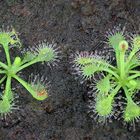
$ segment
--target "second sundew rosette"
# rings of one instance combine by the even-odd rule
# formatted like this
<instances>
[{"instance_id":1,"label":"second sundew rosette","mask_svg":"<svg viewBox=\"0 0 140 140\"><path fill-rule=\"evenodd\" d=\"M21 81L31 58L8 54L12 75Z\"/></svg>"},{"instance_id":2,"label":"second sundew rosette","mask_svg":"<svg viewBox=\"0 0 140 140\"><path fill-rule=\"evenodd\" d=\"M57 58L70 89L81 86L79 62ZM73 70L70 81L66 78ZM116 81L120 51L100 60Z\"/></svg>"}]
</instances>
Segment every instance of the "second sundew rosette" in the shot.
<instances>
[{"instance_id":1,"label":"second sundew rosette","mask_svg":"<svg viewBox=\"0 0 140 140\"><path fill-rule=\"evenodd\" d=\"M108 32L106 36L107 40L105 46L108 45L108 47L103 47L101 51L96 50L95 53L85 52L77 52L73 60L73 67L77 75L81 77L83 81L88 80L92 83L90 87L92 87L92 95L90 91L90 96L95 100L91 99L89 102L89 112L92 117L96 118L99 122L106 123L113 119L119 119L121 113L124 122L129 123L133 123L139 119L140 115L140 108L139 103L135 101L138 91L140 88L140 70L139 72L140 60L139 54L140 46L140 35L132 35L126 38L125 31L119 27L115 27L113 30ZM121 111L117 111L117 107L121 105L115 101L117 97L119 97L122 96L124 104ZM116 114L120 113L117 118ZM107 56L111 54L113 56ZM112 62L111 60L112 57Z\"/></svg>"}]
</instances>

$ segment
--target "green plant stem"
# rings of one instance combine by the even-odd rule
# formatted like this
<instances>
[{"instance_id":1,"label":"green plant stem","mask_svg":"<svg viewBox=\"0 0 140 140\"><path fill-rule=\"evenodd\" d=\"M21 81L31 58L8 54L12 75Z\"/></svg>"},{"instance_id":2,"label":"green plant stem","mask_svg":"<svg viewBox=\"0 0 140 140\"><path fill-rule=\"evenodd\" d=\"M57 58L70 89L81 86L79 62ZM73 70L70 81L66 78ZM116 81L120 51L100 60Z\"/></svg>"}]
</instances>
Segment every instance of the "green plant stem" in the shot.
<instances>
[{"instance_id":1,"label":"green plant stem","mask_svg":"<svg viewBox=\"0 0 140 140\"><path fill-rule=\"evenodd\" d=\"M131 61L132 57L138 52L134 49L133 49L130 54L128 58L127 64Z\"/></svg>"},{"instance_id":2,"label":"green plant stem","mask_svg":"<svg viewBox=\"0 0 140 140\"><path fill-rule=\"evenodd\" d=\"M5 49L4 48L5 52L8 65L9 66L11 66L11 62L10 58L9 49L8 47L4 47Z\"/></svg>"},{"instance_id":3,"label":"green plant stem","mask_svg":"<svg viewBox=\"0 0 140 140\"><path fill-rule=\"evenodd\" d=\"M108 73L114 76L118 79L119 79L119 77L115 72L110 69L105 68L101 71L109 72Z\"/></svg>"},{"instance_id":4,"label":"green plant stem","mask_svg":"<svg viewBox=\"0 0 140 140\"><path fill-rule=\"evenodd\" d=\"M132 100L131 97L130 95L129 97L128 91L126 87L123 87L123 89L125 93L125 95L128 100Z\"/></svg>"},{"instance_id":5,"label":"green plant stem","mask_svg":"<svg viewBox=\"0 0 140 140\"><path fill-rule=\"evenodd\" d=\"M140 74L140 72L135 70L130 70L129 73L138 74Z\"/></svg>"},{"instance_id":6,"label":"green plant stem","mask_svg":"<svg viewBox=\"0 0 140 140\"><path fill-rule=\"evenodd\" d=\"M120 70L120 75L121 79L124 79L125 73L125 60L124 55L125 57L125 51L121 51L120 54L120 60L119 58L120 64L120 68L119 66Z\"/></svg>"},{"instance_id":7,"label":"green plant stem","mask_svg":"<svg viewBox=\"0 0 140 140\"><path fill-rule=\"evenodd\" d=\"M0 84L5 80L7 76L6 75L0 80Z\"/></svg>"},{"instance_id":8,"label":"green plant stem","mask_svg":"<svg viewBox=\"0 0 140 140\"><path fill-rule=\"evenodd\" d=\"M136 64L130 67L130 69L133 69L139 66L140 66L140 63Z\"/></svg>"},{"instance_id":9,"label":"green plant stem","mask_svg":"<svg viewBox=\"0 0 140 140\"><path fill-rule=\"evenodd\" d=\"M33 64L37 63L37 60L35 59L19 67L16 72L18 72L23 69Z\"/></svg>"},{"instance_id":10,"label":"green plant stem","mask_svg":"<svg viewBox=\"0 0 140 140\"><path fill-rule=\"evenodd\" d=\"M121 87L121 85L117 85L115 89L113 90L112 94L114 94L114 96L117 94Z\"/></svg>"},{"instance_id":11,"label":"green plant stem","mask_svg":"<svg viewBox=\"0 0 140 140\"><path fill-rule=\"evenodd\" d=\"M133 57L133 55L134 57L137 52L135 49L133 49L130 54L126 63L126 67L130 66L129 65L129 63Z\"/></svg>"},{"instance_id":12,"label":"green plant stem","mask_svg":"<svg viewBox=\"0 0 140 140\"><path fill-rule=\"evenodd\" d=\"M120 67L119 58L120 60L118 50L115 50L115 53L117 66L119 69Z\"/></svg>"},{"instance_id":13,"label":"green plant stem","mask_svg":"<svg viewBox=\"0 0 140 140\"><path fill-rule=\"evenodd\" d=\"M138 73L134 75L128 77L128 80L130 80L134 79L138 77L140 77L140 73Z\"/></svg>"},{"instance_id":14,"label":"green plant stem","mask_svg":"<svg viewBox=\"0 0 140 140\"><path fill-rule=\"evenodd\" d=\"M33 98L34 96L34 94L35 92L31 86L26 82L16 75L14 75L13 78L14 78L24 86L27 90L28 91L32 94Z\"/></svg>"},{"instance_id":15,"label":"green plant stem","mask_svg":"<svg viewBox=\"0 0 140 140\"><path fill-rule=\"evenodd\" d=\"M5 74L7 72L4 70L0 70L0 74Z\"/></svg>"},{"instance_id":16,"label":"green plant stem","mask_svg":"<svg viewBox=\"0 0 140 140\"><path fill-rule=\"evenodd\" d=\"M94 59L94 63L96 63L104 65L111 68L113 70L117 70L116 67L113 66L106 62L102 62L104 61Z\"/></svg>"},{"instance_id":17,"label":"green plant stem","mask_svg":"<svg viewBox=\"0 0 140 140\"><path fill-rule=\"evenodd\" d=\"M0 66L5 69L7 70L8 68L8 66L0 61Z\"/></svg>"},{"instance_id":18,"label":"green plant stem","mask_svg":"<svg viewBox=\"0 0 140 140\"><path fill-rule=\"evenodd\" d=\"M9 100L12 100L13 98L13 96L11 90L11 76L8 76L7 78L5 91L4 94L4 96L8 97Z\"/></svg>"}]
</instances>

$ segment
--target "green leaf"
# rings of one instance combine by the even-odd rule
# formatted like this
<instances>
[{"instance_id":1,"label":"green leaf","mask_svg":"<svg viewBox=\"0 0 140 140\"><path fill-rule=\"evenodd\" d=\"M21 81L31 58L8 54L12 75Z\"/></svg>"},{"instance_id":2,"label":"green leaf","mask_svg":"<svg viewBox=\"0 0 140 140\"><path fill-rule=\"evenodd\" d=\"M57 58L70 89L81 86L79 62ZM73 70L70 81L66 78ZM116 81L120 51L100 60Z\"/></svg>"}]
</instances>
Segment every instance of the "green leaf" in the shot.
<instances>
[{"instance_id":1,"label":"green leaf","mask_svg":"<svg viewBox=\"0 0 140 140\"><path fill-rule=\"evenodd\" d=\"M94 63L92 64L86 65L82 67L81 68L82 73L84 77L92 77L96 71L97 72L99 69Z\"/></svg>"},{"instance_id":2,"label":"green leaf","mask_svg":"<svg viewBox=\"0 0 140 140\"><path fill-rule=\"evenodd\" d=\"M124 111L124 112L123 116L125 121L127 122L131 122L132 121L140 116L140 107L135 103L133 101L131 98L131 96L129 100L127 97L127 105Z\"/></svg>"},{"instance_id":3,"label":"green leaf","mask_svg":"<svg viewBox=\"0 0 140 140\"><path fill-rule=\"evenodd\" d=\"M108 93L112 87L111 88L110 77L109 75L105 77L97 82L96 87L99 92L108 94Z\"/></svg>"},{"instance_id":4,"label":"green leaf","mask_svg":"<svg viewBox=\"0 0 140 140\"><path fill-rule=\"evenodd\" d=\"M108 38L109 45L111 46L116 50L120 49L119 48L119 43L124 40L125 40L124 35L123 37L122 33L118 32Z\"/></svg>"},{"instance_id":5,"label":"green leaf","mask_svg":"<svg viewBox=\"0 0 140 140\"><path fill-rule=\"evenodd\" d=\"M6 96L4 96L3 96L1 101L0 99L0 114L2 115L6 115L12 111L12 107L13 105L11 100L10 102Z\"/></svg>"},{"instance_id":6,"label":"green leaf","mask_svg":"<svg viewBox=\"0 0 140 140\"><path fill-rule=\"evenodd\" d=\"M95 108L96 106L96 110L99 116L105 116L103 117L108 116L112 113L113 107L113 103L114 99L112 95L110 94L109 96L105 96L101 95L97 97L96 103Z\"/></svg>"},{"instance_id":7,"label":"green leaf","mask_svg":"<svg viewBox=\"0 0 140 140\"><path fill-rule=\"evenodd\" d=\"M42 47L44 48L39 48L38 55L37 57L38 61L44 62L43 61L47 62L54 61L56 57L55 50L54 52L53 48L47 46L47 43L46 46Z\"/></svg>"},{"instance_id":8,"label":"green leaf","mask_svg":"<svg viewBox=\"0 0 140 140\"><path fill-rule=\"evenodd\" d=\"M91 58L93 59L89 58L83 58L85 59L81 58L83 59L80 58L78 62L80 62L78 63L83 65L78 66L81 71L83 76L89 78L87 77L92 77L93 76L95 72L100 71L104 71L104 69L108 67L109 64L104 60L103 61L100 57L98 58Z\"/></svg>"},{"instance_id":9,"label":"green leaf","mask_svg":"<svg viewBox=\"0 0 140 140\"><path fill-rule=\"evenodd\" d=\"M39 81L36 83L32 83L30 84L26 82L16 75L13 77L22 84L29 92L35 99L40 100L46 100L44 99L48 98L48 91L46 87L46 85L44 85L40 82Z\"/></svg>"},{"instance_id":10,"label":"green leaf","mask_svg":"<svg viewBox=\"0 0 140 140\"><path fill-rule=\"evenodd\" d=\"M12 31L8 31L10 32L6 31L0 32L0 45L1 43L4 49L8 49L8 47L19 47L20 49L21 45L20 39L19 39L17 34L14 28L12 28Z\"/></svg>"},{"instance_id":11,"label":"green leaf","mask_svg":"<svg viewBox=\"0 0 140 140\"><path fill-rule=\"evenodd\" d=\"M90 64L94 62L94 58L88 57L78 57L75 61L76 64L81 65L85 65Z\"/></svg>"},{"instance_id":12,"label":"green leaf","mask_svg":"<svg viewBox=\"0 0 140 140\"><path fill-rule=\"evenodd\" d=\"M34 95L34 99L35 98L38 100L43 100L47 98L48 98L48 92L45 86L38 82L37 84L32 85L32 87L34 90L35 91L33 97Z\"/></svg>"}]
</instances>

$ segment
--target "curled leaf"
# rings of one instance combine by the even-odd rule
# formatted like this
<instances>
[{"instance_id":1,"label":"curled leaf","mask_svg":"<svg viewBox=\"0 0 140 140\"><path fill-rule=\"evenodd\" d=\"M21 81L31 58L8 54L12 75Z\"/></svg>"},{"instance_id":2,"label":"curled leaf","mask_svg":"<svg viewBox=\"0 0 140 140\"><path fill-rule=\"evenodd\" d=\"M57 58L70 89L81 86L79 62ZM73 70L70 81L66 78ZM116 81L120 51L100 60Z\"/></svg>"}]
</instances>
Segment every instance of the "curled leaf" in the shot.
<instances>
[{"instance_id":1,"label":"curled leaf","mask_svg":"<svg viewBox=\"0 0 140 140\"><path fill-rule=\"evenodd\" d=\"M39 100L43 100L47 98L48 98L49 94L48 95L49 89L48 90L49 86L49 83L47 83L47 78L43 77L44 76L40 77L39 75L33 75L33 73L30 77L30 85L33 90L33 92L31 92L32 96L36 99Z\"/></svg>"}]
</instances>

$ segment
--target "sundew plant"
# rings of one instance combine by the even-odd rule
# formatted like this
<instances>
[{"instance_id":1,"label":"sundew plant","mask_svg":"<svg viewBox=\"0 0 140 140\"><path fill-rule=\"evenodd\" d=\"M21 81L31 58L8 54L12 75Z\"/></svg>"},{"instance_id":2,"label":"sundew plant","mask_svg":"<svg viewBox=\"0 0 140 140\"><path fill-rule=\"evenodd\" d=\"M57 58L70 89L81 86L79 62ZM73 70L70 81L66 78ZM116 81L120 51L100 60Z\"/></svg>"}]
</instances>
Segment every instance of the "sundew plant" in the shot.
<instances>
[{"instance_id":1,"label":"sundew plant","mask_svg":"<svg viewBox=\"0 0 140 140\"><path fill-rule=\"evenodd\" d=\"M73 61L76 72L80 76L84 79L91 81L92 93L92 97L94 97L94 101L90 100L89 111L95 119L99 122L108 122L108 120L112 120L112 118L116 119L117 118L123 118L124 122L129 123L133 123L139 119L140 115L140 108L139 103L137 99L138 91L140 88L140 73L139 69L140 63L140 57L139 53L140 47L140 35L130 35L132 36L125 35L125 31L114 27L113 31L108 32L107 37L107 47L103 47L99 54L97 50L95 53L83 52L78 52L75 56ZM119 102L115 100L121 97L123 98ZM119 104L123 102L125 104ZM110 59L113 58L113 61ZM115 56L111 56L111 54ZM119 116L118 112L120 112ZM119 107L122 106L124 107Z\"/></svg>"},{"instance_id":2,"label":"sundew plant","mask_svg":"<svg viewBox=\"0 0 140 140\"><path fill-rule=\"evenodd\" d=\"M17 109L18 107L15 103L15 97L13 93L11 85L12 79L14 79L18 81L22 86L26 88L29 93L36 99L41 101L42 100L46 99L48 96L48 88L45 82L44 83L41 77L41 79L37 78L40 76L35 76L34 80L32 79L31 83L29 83L25 81L19 76L19 72L27 67L39 62L47 62L48 64L52 63L53 65L58 59L58 52L56 46L56 44L49 44L46 42L40 42L40 44L34 46L28 49L28 51L23 51L25 52L22 58L20 56L16 56L13 62L11 60L10 52L9 52L12 47L18 47L22 49L22 46L16 32L12 27L11 29L1 30L0 33L0 42L1 46L4 50L7 62L5 63L0 61L0 71L1 77L0 84L5 83L5 88L3 92L1 92L0 97L0 114L3 118L10 114L13 110L13 109Z\"/></svg>"}]
</instances>

